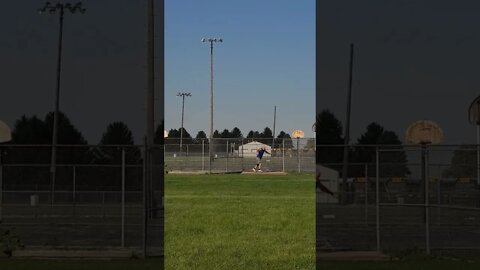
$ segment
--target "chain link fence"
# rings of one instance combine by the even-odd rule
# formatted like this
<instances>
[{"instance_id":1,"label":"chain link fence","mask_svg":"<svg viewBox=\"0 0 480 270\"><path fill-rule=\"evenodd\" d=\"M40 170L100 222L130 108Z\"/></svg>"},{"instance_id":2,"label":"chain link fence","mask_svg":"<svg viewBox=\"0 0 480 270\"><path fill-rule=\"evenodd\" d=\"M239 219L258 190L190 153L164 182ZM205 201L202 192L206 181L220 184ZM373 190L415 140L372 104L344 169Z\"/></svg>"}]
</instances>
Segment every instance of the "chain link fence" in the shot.
<instances>
[{"instance_id":1,"label":"chain link fence","mask_svg":"<svg viewBox=\"0 0 480 270\"><path fill-rule=\"evenodd\" d=\"M162 253L163 245L163 176L164 170L163 147L159 146L151 147L146 154L144 146L104 146L92 145L58 146L55 178L52 177L50 164L51 146L45 145L2 145L0 149L0 226L7 228L14 229L26 246L89 248L135 248L153 255Z\"/></svg>"},{"instance_id":2,"label":"chain link fence","mask_svg":"<svg viewBox=\"0 0 480 270\"><path fill-rule=\"evenodd\" d=\"M349 161L345 178L341 174L343 167L343 146L317 145L317 160L320 166L317 173L324 167L334 169L338 174L324 181L333 181L338 188L334 193L335 200L327 202L321 199L330 196L317 187L317 247L318 251L339 250L378 250L398 252L420 252L428 254L437 254L472 257L480 254L480 192L478 179L477 146L460 145L400 146L361 146L349 147Z\"/></svg>"},{"instance_id":3,"label":"chain link fence","mask_svg":"<svg viewBox=\"0 0 480 270\"><path fill-rule=\"evenodd\" d=\"M168 172L205 172L210 171L220 173L225 173L247 171L251 170L256 164L256 150L264 145L271 154L265 154L262 160L262 167L264 171L314 173L315 171L315 140L312 138L294 139L288 138L283 139L261 138L252 139L238 138L214 138L211 143L206 139L184 139L180 146L180 138L167 138L165 141L165 160Z\"/></svg>"}]
</instances>

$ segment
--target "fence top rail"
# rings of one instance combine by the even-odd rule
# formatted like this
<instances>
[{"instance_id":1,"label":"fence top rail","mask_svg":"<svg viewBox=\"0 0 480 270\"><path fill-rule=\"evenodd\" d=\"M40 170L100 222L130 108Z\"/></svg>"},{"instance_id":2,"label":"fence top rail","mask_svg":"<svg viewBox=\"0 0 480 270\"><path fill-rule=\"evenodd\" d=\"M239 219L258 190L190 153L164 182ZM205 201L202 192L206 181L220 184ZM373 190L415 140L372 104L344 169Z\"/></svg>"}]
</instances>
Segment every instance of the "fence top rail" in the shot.
<instances>
[{"instance_id":1,"label":"fence top rail","mask_svg":"<svg viewBox=\"0 0 480 270\"><path fill-rule=\"evenodd\" d=\"M58 163L57 162L56 167L105 167L118 168L123 166L120 164L95 164L91 163L85 164L64 164ZM4 167L49 167L52 165L49 163L45 163L41 164L37 163L11 163L13 164L5 163L0 164ZM125 164L125 167L130 167L143 168L143 166L140 162L139 164Z\"/></svg>"},{"instance_id":2,"label":"fence top rail","mask_svg":"<svg viewBox=\"0 0 480 270\"><path fill-rule=\"evenodd\" d=\"M120 144L104 145L79 144L78 144L57 144L56 147L59 148L67 147L84 148L137 148L141 148L146 146L137 144L133 145ZM14 147L12 148L32 147L52 148L52 144L12 144L0 143L0 147L3 148ZM163 144L154 144L149 147L158 148L164 147L163 146Z\"/></svg>"},{"instance_id":3,"label":"fence top rail","mask_svg":"<svg viewBox=\"0 0 480 270\"><path fill-rule=\"evenodd\" d=\"M443 208L452 209L463 210L467 210L480 211L480 208L474 207L469 207L450 205L428 204L407 204L389 203L379 203L380 206L397 206L416 207L426 207Z\"/></svg>"},{"instance_id":4,"label":"fence top rail","mask_svg":"<svg viewBox=\"0 0 480 270\"><path fill-rule=\"evenodd\" d=\"M370 147L374 148L379 147L377 148L388 147L398 147L417 148L421 148L422 146L423 145L415 144L348 144L348 147ZM430 144L426 146L429 148L456 147L461 147L467 149L469 149L466 147L477 147L477 144ZM345 144L316 144L316 147L345 147Z\"/></svg>"}]
</instances>

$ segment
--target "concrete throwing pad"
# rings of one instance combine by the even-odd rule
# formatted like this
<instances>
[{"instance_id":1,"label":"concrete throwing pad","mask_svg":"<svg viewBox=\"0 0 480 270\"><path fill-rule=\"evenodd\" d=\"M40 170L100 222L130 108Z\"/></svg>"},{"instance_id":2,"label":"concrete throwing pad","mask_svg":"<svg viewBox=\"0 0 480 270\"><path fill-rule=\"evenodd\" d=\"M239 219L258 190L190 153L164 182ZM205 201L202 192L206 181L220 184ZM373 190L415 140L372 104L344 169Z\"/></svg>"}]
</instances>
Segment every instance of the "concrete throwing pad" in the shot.
<instances>
[{"instance_id":1,"label":"concrete throwing pad","mask_svg":"<svg viewBox=\"0 0 480 270\"><path fill-rule=\"evenodd\" d=\"M391 260L390 256L377 251L342 251L340 252L321 252L317 255L318 259L328 261L386 261Z\"/></svg>"},{"instance_id":2,"label":"concrete throwing pad","mask_svg":"<svg viewBox=\"0 0 480 270\"><path fill-rule=\"evenodd\" d=\"M173 171L168 171L168 174L175 174L192 175L196 175L209 174L209 171L201 171L203 170L197 171L187 171L171 170ZM239 174L242 172L240 171L228 171L228 172L220 170L213 170L212 169L211 174Z\"/></svg>"},{"instance_id":3,"label":"concrete throwing pad","mask_svg":"<svg viewBox=\"0 0 480 270\"><path fill-rule=\"evenodd\" d=\"M266 172L257 172L249 171L245 171L240 174L249 175L287 175L287 173L285 172L276 172L272 171Z\"/></svg>"}]
</instances>

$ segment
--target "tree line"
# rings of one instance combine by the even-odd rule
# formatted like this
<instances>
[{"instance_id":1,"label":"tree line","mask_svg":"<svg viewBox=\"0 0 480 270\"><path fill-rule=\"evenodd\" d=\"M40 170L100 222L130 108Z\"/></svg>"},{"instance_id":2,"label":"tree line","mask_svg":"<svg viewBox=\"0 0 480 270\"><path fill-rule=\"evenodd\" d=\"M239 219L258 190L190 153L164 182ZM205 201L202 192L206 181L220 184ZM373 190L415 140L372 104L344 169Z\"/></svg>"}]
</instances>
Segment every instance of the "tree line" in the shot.
<instances>
[{"instance_id":1,"label":"tree line","mask_svg":"<svg viewBox=\"0 0 480 270\"><path fill-rule=\"evenodd\" d=\"M81 133L64 113L60 112L58 124L58 142L57 159L59 163L74 164L74 163L119 164L121 160L121 152L119 148L108 146L119 145L126 146L126 164L141 164L142 160L140 149L134 145L133 133L126 124L120 121L109 123L96 147L61 147L61 145L88 145L87 141ZM376 149L371 145L377 145L381 149L396 150L389 152L383 152L380 156L380 172L382 176L392 176L401 177L411 174L407 166L407 156L402 146L402 142L394 131L388 130L376 122L369 123L365 130L349 148L349 164L358 164L349 166L349 176L364 176L366 168L370 177L375 175L375 165ZM315 130L316 134L316 141L309 140L305 149L314 149L317 144L316 158L317 163L328 165L340 172L343 161L343 150L344 138L342 122L329 110L324 110L316 116ZM52 142L53 112L48 112L43 119L33 116L22 115L15 123L12 132L12 140L9 144L25 144L48 145ZM245 136L237 126L231 129L215 130L213 137L219 138L255 140L270 145L274 142L274 148L281 147L283 140L285 148L293 148L293 144L290 134L281 130L273 141L273 131L267 126L262 132L251 130ZM453 152L451 165L442 172L444 177L476 177L476 152L464 146ZM19 163L49 163L51 150L47 147L38 149L30 147L18 148L14 151L8 151L8 155L3 155L2 162ZM193 139L187 130L183 129L184 144L200 144L202 139L208 145L207 134L203 131L199 131ZM157 145L164 141L164 124L160 123L155 130L154 141ZM168 133L169 143L173 143L180 138L180 129L171 129ZM359 164L369 164L367 168Z\"/></svg>"},{"instance_id":2,"label":"tree line","mask_svg":"<svg viewBox=\"0 0 480 270\"><path fill-rule=\"evenodd\" d=\"M407 157L402 145L401 141L396 133L386 129L376 122L373 122L367 125L366 129L353 144L349 144L348 153L348 161L350 165L348 169L348 177L353 177L368 176L372 177L376 175L376 147L382 150L395 150L388 152L381 152L380 158L380 175L383 177L403 177L412 174L407 166ZM320 164L324 164L340 172L342 171L344 155L344 138L342 122L329 110L323 110L317 115L315 124L317 151L316 152L316 162Z\"/></svg>"},{"instance_id":3,"label":"tree line","mask_svg":"<svg viewBox=\"0 0 480 270\"><path fill-rule=\"evenodd\" d=\"M212 135L213 139L233 139L229 141L239 141L244 142L257 141L271 146L273 141L275 148L283 147L282 144L286 148L292 148L293 146L292 140L290 135L284 131L280 131L274 141L272 130L266 126L262 132L250 130L245 138L239 127L235 127L230 130L224 129L221 133L216 129ZM198 131L197 135L194 138L184 127L183 129L182 143L187 144L199 144L203 143L208 144L208 137L205 131ZM182 127L178 129L170 129L168 133L168 144L179 144L182 131Z\"/></svg>"}]
</instances>

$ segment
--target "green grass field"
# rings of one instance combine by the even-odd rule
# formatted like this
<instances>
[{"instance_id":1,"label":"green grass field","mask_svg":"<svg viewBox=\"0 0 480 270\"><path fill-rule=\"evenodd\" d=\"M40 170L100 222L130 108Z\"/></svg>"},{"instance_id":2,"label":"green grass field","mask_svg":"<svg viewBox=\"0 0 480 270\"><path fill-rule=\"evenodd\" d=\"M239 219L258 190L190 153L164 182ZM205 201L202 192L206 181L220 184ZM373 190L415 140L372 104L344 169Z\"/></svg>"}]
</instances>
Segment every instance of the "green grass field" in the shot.
<instances>
[{"instance_id":1,"label":"green grass field","mask_svg":"<svg viewBox=\"0 0 480 270\"><path fill-rule=\"evenodd\" d=\"M165 269L309 269L315 269L315 203L314 180L313 175L301 175L295 174L284 176L250 175L231 174L227 175L166 175L165 234Z\"/></svg>"}]
</instances>

